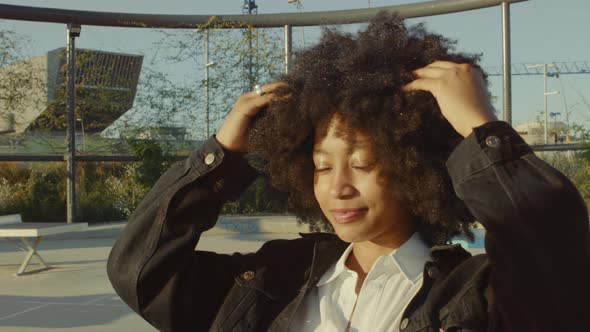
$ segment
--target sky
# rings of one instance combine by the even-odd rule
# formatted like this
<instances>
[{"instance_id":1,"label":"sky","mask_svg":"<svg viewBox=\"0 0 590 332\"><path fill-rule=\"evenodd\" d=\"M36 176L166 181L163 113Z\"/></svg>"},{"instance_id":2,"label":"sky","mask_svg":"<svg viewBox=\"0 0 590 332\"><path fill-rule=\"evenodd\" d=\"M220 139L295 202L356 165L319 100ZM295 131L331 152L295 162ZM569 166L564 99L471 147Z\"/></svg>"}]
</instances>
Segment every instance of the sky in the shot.
<instances>
[{"instance_id":1,"label":"sky","mask_svg":"<svg viewBox=\"0 0 590 332\"><path fill-rule=\"evenodd\" d=\"M586 19L590 8L589 0L531 0L511 5L512 63L548 63L566 61L590 61L590 45L587 41L587 33L590 29L590 20ZM412 23L425 22L427 27L431 30L458 41L458 50L473 53L482 53L482 67L502 66L501 29L501 13L500 6L479 10L408 20ZM242 0L191 1L185 0L145 0L141 1L109 0L94 1L84 0L0 0L3 4L83 10L136 13L169 14L220 15L241 14ZM149 52L150 46L157 37L150 29L96 27L83 26L82 35L77 41L77 47L122 52L145 54L149 61L157 61L157 55ZM549 77L548 82L548 91L560 91L559 95L548 96L548 112L561 112L557 119L565 122L565 108L571 113L570 122L590 126L590 100L590 74L563 75L559 78ZM543 75L529 76L514 76L512 93L513 125L534 120L543 109ZM65 25L57 24L0 20L0 28L9 28L28 36L32 41L27 51L32 55L40 54L65 45ZM408 0L325 0L319 1L301 0L303 12L314 11L337 10L385 6L419 2ZM259 13L283 13L300 11L285 0L256 0ZM320 33L317 28L305 28L303 32L299 29L293 30L294 45L301 46L305 35L305 45L311 45ZM495 106L501 117L502 103L502 77L490 77L490 92L496 97ZM359 26L344 27L353 30ZM195 75L200 75L201 71L195 70Z\"/></svg>"}]
</instances>

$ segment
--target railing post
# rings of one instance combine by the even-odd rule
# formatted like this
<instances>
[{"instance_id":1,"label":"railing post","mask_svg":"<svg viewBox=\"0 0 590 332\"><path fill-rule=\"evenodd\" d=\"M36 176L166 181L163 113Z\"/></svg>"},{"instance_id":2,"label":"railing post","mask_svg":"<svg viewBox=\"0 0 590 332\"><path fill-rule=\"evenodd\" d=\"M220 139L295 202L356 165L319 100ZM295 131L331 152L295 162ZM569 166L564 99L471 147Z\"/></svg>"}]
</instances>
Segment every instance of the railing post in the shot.
<instances>
[{"instance_id":1,"label":"railing post","mask_svg":"<svg viewBox=\"0 0 590 332\"><path fill-rule=\"evenodd\" d=\"M284 28L284 40L285 44L284 48L285 52L285 74L288 74L290 70L292 51L292 26L290 25L285 25Z\"/></svg>"},{"instance_id":2,"label":"railing post","mask_svg":"<svg viewBox=\"0 0 590 332\"><path fill-rule=\"evenodd\" d=\"M206 36L205 37L205 100L206 132L206 138L209 138L210 134L209 111L210 106L209 93L209 65L210 67L209 58L209 41L210 31L208 27L205 31Z\"/></svg>"},{"instance_id":3,"label":"railing post","mask_svg":"<svg viewBox=\"0 0 590 332\"><path fill-rule=\"evenodd\" d=\"M67 151L66 155L67 167L67 223L74 223L76 210L76 197L75 182L76 178L75 169L75 84L75 38L80 36L81 26L77 24L68 23L67 28L66 51L67 101L67 131L66 135L67 143Z\"/></svg>"},{"instance_id":4,"label":"railing post","mask_svg":"<svg viewBox=\"0 0 590 332\"><path fill-rule=\"evenodd\" d=\"M511 83L511 65L510 32L510 4L506 2L501 3L502 17L502 34L503 56L503 120L511 124L512 124L512 106Z\"/></svg>"}]
</instances>

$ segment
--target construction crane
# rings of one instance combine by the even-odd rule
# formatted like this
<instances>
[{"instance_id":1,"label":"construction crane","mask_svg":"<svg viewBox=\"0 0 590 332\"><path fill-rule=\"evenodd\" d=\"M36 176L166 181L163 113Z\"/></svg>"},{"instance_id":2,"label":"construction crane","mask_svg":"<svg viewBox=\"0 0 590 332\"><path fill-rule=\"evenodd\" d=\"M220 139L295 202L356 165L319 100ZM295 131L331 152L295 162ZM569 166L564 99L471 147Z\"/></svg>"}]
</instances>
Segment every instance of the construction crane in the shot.
<instances>
[{"instance_id":1,"label":"construction crane","mask_svg":"<svg viewBox=\"0 0 590 332\"><path fill-rule=\"evenodd\" d=\"M257 11L258 7L255 2L255 0L244 0L244 2L242 8L242 14L245 15L257 14Z\"/></svg>"},{"instance_id":2,"label":"construction crane","mask_svg":"<svg viewBox=\"0 0 590 332\"><path fill-rule=\"evenodd\" d=\"M590 61L577 61L573 62L552 62L552 66L548 68L547 76L552 77L558 77L563 74L590 74ZM515 76L518 75L543 75L545 70L541 67L535 67L534 64L522 63L515 63L511 65L511 75ZM489 76L501 76L503 71L501 66L492 66L483 68Z\"/></svg>"},{"instance_id":3,"label":"construction crane","mask_svg":"<svg viewBox=\"0 0 590 332\"><path fill-rule=\"evenodd\" d=\"M559 94L556 92L547 92L547 77L555 77L559 79L562 74L590 74L590 61L576 61L574 62L557 62L542 64L519 63L511 64L511 75L517 76L540 75L544 75L545 85L545 90L543 95L545 108L545 124L544 126L545 132L544 136L546 145L548 140L547 133L547 124L549 114L555 120L557 115L560 115L560 113L548 113L547 106L547 96L553 94ZM491 67L485 67L484 69L489 76L502 76L503 72L503 68L500 66L495 66ZM566 137L566 143L570 143L569 130L569 112L565 94L562 94L564 104L567 128ZM563 83L560 78L561 87L563 91Z\"/></svg>"}]
</instances>

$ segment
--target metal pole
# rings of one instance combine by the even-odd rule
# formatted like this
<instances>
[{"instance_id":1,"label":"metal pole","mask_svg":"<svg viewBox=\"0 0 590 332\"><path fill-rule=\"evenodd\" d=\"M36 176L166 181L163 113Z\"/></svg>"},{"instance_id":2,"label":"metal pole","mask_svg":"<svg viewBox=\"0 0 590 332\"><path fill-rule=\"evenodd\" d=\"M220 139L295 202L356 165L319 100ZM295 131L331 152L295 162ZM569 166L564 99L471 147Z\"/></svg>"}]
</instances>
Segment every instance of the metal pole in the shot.
<instances>
[{"instance_id":1,"label":"metal pole","mask_svg":"<svg viewBox=\"0 0 590 332\"><path fill-rule=\"evenodd\" d=\"M570 143L569 130L570 130L569 115L567 101L566 94L564 90L563 83L563 82L560 78L559 80L561 88L564 105L564 109L566 117L566 134L565 143L568 144ZM556 72L558 79L560 76L560 71L558 66L554 64Z\"/></svg>"},{"instance_id":2,"label":"metal pole","mask_svg":"<svg viewBox=\"0 0 590 332\"><path fill-rule=\"evenodd\" d=\"M249 42L248 51L248 73L249 87L248 91L252 91L254 87L255 83L254 84L253 69L253 48L252 41L253 35L252 28L248 27L248 44Z\"/></svg>"},{"instance_id":3,"label":"metal pole","mask_svg":"<svg viewBox=\"0 0 590 332\"><path fill-rule=\"evenodd\" d=\"M206 29L205 34L206 32L205 47L205 97L206 109L205 107L206 113L206 138L210 137L209 110L209 29Z\"/></svg>"},{"instance_id":4,"label":"metal pole","mask_svg":"<svg viewBox=\"0 0 590 332\"><path fill-rule=\"evenodd\" d=\"M547 87L547 64L543 64L544 72L544 109L545 113L544 130L544 144L548 144L548 132L547 128L548 122L548 115L547 96L547 92L548 94Z\"/></svg>"},{"instance_id":5,"label":"metal pole","mask_svg":"<svg viewBox=\"0 0 590 332\"><path fill-rule=\"evenodd\" d=\"M86 151L86 150L85 133L83 119L81 119L81 123L82 137L82 144L83 142L82 146L84 151Z\"/></svg>"},{"instance_id":6,"label":"metal pole","mask_svg":"<svg viewBox=\"0 0 590 332\"><path fill-rule=\"evenodd\" d=\"M75 39L80 33L81 28L79 24L67 24L66 55L66 61L67 65L66 69L67 83L67 129L66 138L68 143L66 156L67 162L67 223L75 223L76 204L75 189L75 127Z\"/></svg>"},{"instance_id":7,"label":"metal pole","mask_svg":"<svg viewBox=\"0 0 590 332\"><path fill-rule=\"evenodd\" d=\"M248 43L248 83L249 85L246 91L252 91L255 84L253 74L253 45L252 40L254 35L253 32L254 26L250 25L249 24L247 33ZM255 0L248 0L248 15L257 14L257 5L255 4Z\"/></svg>"},{"instance_id":8,"label":"metal pole","mask_svg":"<svg viewBox=\"0 0 590 332\"><path fill-rule=\"evenodd\" d=\"M292 26L290 25L285 25L284 28L285 53L285 73L288 74L290 70L291 61L292 49Z\"/></svg>"},{"instance_id":9,"label":"metal pole","mask_svg":"<svg viewBox=\"0 0 590 332\"><path fill-rule=\"evenodd\" d=\"M221 14L205 15L164 15L85 11L21 6L0 4L0 19L35 21L54 23L61 23L78 22L78 24L117 27L158 28L172 28L193 29L197 26L207 24L213 17L228 23L224 28L243 28L244 24L251 25L258 28L278 28L288 24L292 26L321 26L360 23L365 23L372 19L378 12L385 11L396 14L403 18L413 18L444 14L498 6L503 2L512 3L524 2L528 0L436 0L434 1L421 1L416 3L349 10L323 11L299 13L283 13L256 15L225 15Z\"/></svg>"},{"instance_id":10,"label":"metal pole","mask_svg":"<svg viewBox=\"0 0 590 332\"><path fill-rule=\"evenodd\" d=\"M506 2L501 3L502 15L502 29L503 51L503 120L511 124L512 124L512 107L511 84L511 63L510 20L510 4Z\"/></svg>"}]
</instances>

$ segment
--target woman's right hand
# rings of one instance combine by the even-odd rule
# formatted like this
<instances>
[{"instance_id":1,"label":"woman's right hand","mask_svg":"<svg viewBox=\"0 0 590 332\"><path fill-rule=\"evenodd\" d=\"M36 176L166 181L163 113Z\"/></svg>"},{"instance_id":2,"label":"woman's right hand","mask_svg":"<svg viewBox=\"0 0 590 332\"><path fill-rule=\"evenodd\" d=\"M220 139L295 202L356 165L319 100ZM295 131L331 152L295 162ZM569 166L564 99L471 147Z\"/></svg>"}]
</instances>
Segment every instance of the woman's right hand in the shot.
<instances>
[{"instance_id":1,"label":"woman's right hand","mask_svg":"<svg viewBox=\"0 0 590 332\"><path fill-rule=\"evenodd\" d=\"M248 140L248 133L252 119L258 112L269 104L276 96L273 92L277 87L288 85L284 82L273 82L262 86L263 95L258 95L255 91L247 92L239 97L216 135L217 141L227 150L244 153L247 152Z\"/></svg>"}]
</instances>

